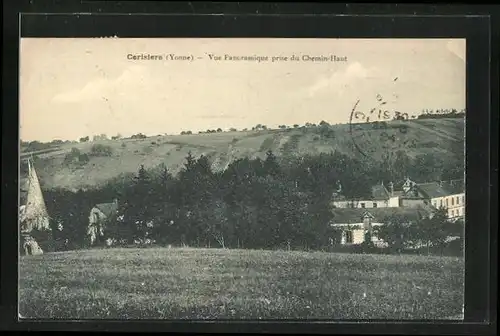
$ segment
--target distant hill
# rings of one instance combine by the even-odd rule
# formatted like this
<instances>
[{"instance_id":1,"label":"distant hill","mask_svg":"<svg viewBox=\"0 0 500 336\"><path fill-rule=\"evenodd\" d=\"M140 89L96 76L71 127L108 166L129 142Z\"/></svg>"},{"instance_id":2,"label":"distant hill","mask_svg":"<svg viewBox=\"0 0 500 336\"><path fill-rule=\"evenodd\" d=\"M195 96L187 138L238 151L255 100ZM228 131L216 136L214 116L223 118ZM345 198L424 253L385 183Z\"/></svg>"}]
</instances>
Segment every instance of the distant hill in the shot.
<instances>
[{"instance_id":1,"label":"distant hill","mask_svg":"<svg viewBox=\"0 0 500 336\"><path fill-rule=\"evenodd\" d=\"M60 187L73 190L84 187L97 186L124 173L136 173L141 163L147 168L152 168L164 163L174 175L181 169L189 151L196 157L203 155L208 156L214 170L223 170L234 160L245 157L253 158L257 157L264 158L267 151L271 150L281 158L336 151L352 156L380 161L385 153L403 150L410 156L431 152L436 152L445 159L453 156L464 148L464 119L454 118L444 119L423 119L372 124L317 126L272 130L223 132L186 135L154 136L143 139L130 139L102 140L94 142L72 143L67 142L44 151L37 151L35 163L43 188ZM88 154L88 162L79 164L69 164L65 162L65 157L73 148L77 148L82 153ZM111 156L92 156L90 152L94 143L112 147ZM29 152L23 152L21 157L30 156Z\"/></svg>"}]
</instances>

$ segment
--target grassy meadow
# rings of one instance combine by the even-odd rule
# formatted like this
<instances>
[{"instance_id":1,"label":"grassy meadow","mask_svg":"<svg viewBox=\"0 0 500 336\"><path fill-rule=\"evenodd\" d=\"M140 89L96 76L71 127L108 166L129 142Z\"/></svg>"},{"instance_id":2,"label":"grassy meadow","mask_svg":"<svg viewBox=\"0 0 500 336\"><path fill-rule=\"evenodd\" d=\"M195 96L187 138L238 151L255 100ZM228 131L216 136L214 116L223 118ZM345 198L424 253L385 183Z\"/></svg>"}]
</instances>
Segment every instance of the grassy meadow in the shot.
<instances>
[{"instance_id":1,"label":"grassy meadow","mask_svg":"<svg viewBox=\"0 0 500 336\"><path fill-rule=\"evenodd\" d=\"M115 248L52 253L38 256L22 256L20 260L19 312L25 318L100 319L303 319L441 319L460 314L462 310L463 294L464 262L462 258L451 257L343 254L319 252L270 251L176 248Z\"/></svg>"}]
</instances>

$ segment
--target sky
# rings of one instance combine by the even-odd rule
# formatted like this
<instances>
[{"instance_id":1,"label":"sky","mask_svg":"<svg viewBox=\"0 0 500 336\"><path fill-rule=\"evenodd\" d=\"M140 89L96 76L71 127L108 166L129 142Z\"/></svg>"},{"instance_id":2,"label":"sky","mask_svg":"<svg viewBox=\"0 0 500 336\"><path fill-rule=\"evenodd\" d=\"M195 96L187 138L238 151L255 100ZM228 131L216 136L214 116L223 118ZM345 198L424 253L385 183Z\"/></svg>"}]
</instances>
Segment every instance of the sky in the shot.
<instances>
[{"instance_id":1,"label":"sky","mask_svg":"<svg viewBox=\"0 0 500 336\"><path fill-rule=\"evenodd\" d=\"M188 130L195 132L211 129L248 128L261 124L273 127L311 122L347 123L354 105L359 100L357 108L366 111L375 106L377 93L389 102L388 108L412 114L419 113L423 109L452 108L465 109L465 39L289 39L233 38L219 39L197 38L22 38L20 48L20 138L25 141L76 140L83 136L100 134L129 136L138 133L150 135L175 134ZM241 56L269 56L268 61L214 61L207 54ZM308 61L301 58L305 56L335 55L339 61ZM130 59L130 55L140 54L162 55L164 60L148 60ZM192 56L192 60L169 60L168 54ZM273 57L288 57L287 61L271 61ZM290 61L291 55L296 55L300 61Z\"/></svg>"}]
</instances>

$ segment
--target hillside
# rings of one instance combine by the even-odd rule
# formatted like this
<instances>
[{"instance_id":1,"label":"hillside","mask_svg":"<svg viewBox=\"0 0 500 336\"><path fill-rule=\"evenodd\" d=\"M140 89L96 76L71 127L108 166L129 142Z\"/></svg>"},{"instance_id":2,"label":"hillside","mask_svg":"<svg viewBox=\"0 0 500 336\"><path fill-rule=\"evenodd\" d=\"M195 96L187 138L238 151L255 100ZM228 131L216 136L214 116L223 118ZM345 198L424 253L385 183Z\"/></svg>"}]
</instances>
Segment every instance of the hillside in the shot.
<instances>
[{"instance_id":1,"label":"hillside","mask_svg":"<svg viewBox=\"0 0 500 336\"><path fill-rule=\"evenodd\" d=\"M331 126L326 133L324 127L317 126L288 129L230 132L184 135L154 136L143 139L102 140L97 142L83 143L65 143L56 148L36 153L37 159L35 163L43 188L60 187L73 190L79 188L99 185L123 173L135 173L141 164L150 169L163 163L175 174L181 169L189 152L196 157L203 155L209 156L213 170L222 170L235 159L246 157L253 158L257 157L264 158L267 151L272 150L278 157L295 156L325 152L337 151L352 156L380 161L385 153L403 150L410 156L431 152L437 152L444 158L453 156L464 147L464 119L449 118L451 119L431 119L400 121L389 121L385 127L368 124L349 125L345 124ZM96 143L112 146L112 156L89 156L89 162L82 164L65 164L64 159L74 146L84 153L89 153L92 145ZM30 153L23 153L22 158Z\"/></svg>"}]
</instances>

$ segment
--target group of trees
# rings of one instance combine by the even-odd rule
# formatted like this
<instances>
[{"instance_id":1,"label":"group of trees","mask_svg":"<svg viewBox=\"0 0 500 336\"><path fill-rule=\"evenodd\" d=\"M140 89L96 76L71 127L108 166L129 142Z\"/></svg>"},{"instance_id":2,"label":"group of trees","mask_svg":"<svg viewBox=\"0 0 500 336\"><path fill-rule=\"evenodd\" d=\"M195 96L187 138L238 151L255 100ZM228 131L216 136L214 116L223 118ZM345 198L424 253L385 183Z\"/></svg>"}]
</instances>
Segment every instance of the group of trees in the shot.
<instances>
[{"instance_id":1,"label":"group of trees","mask_svg":"<svg viewBox=\"0 0 500 336\"><path fill-rule=\"evenodd\" d=\"M388 244L390 249L399 252L410 249L424 249L429 253L431 249L442 253L450 238L455 239L459 244L463 244L464 234L464 223L462 219L456 221L448 219L446 208L440 208L434 213L432 217L425 217L418 220L414 221L403 215L394 215L384 219L385 225L374 228L374 233Z\"/></svg>"},{"instance_id":2,"label":"group of trees","mask_svg":"<svg viewBox=\"0 0 500 336\"><path fill-rule=\"evenodd\" d=\"M66 154L63 161L66 166L74 164L84 165L90 161L90 156L102 157L111 156L113 152L112 146L101 144L93 144L90 149L89 153L84 153L79 148L73 147L70 152Z\"/></svg>"},{"instance_id":3,"label":"group of trees","mask_svg":"<svg viewBox=\"0 0 500 336\"><path fill-rule=\"evenodd\" d=\"M122 176L97 189L74 193L62 190L50 190L46 192L48 210L54 220L63 226L64 230L55 234L60 241L69 241L71 246L85 246L84 239L90 210L96 203L109 202L115 197L119 199L119 212L107 225L106 236L127 243L150 238L161 244L255 248L289 247L294 248L319 248L328 245L327 222L332 219L330 209L331 195L338 179L344 180L351 196L362 196L368 194L370 184L366 175L361 174L358 163L341 154L326 154L306 157L293 162L280 162L272 152L268 152L265 160L245 158L235 161L223 172L213 172L208 158L204 156L198 158L188 155L183 168L175 178L166 168L147 170L142 166L136 176Z\"/></svg>"},{"instance_id":4,"label":"group of trees","mask_svg":"<svg viewBox=\"0 0 500 336\"><path fill-rule=\"evenodd\" d=\"M154 240L159 244L199 246L216 246L236 248L277 248L318 249L328 246L330 233L327 223L333 219L331 209L332 195L338 187L338 181L342 181L343 194L352 200L371 196L371 186L379 182L378 178L384 174L384 166L370 167L355 159L338 152L300 157L277 157L269 150L264 160L246 158L233 161L224 172L214 172L206 155L196 158L189 154L181 171L174 177L165 166L147 170L142 165L137 174L127 174L119 176L99 188L75 192L60 190L48 190L46 194L48 211L56 227L60 222L65 230L55 232L55 236L67 248L83 247L87 244L85 239L89 213L94 204L108 202L115 198L119 199L119 212L107 223L105 236L127 244L148 239ZM392 244L398 244L396 237L406 237L404 219L393 218L378 234L384 237ZM436 227L435 223L421 222L429 227Z\"/></svg>"},{"instance_id":5,"label":"group of trees","mask_svg":"<svg viewBox=\"0 0 500 336\"><path fill-rule=\"evenodd\" d=\"M20 148L22 152L32 152L46 150L53 148L56 148L64 144L72 143L76 143L73 141L56 139L46 143L38 141L22 141L21 139Z\"/></svg>"},{"instance_id":6,"label":"group of trees","mask_svg":"<svg viewBox=\"0 0 500 336\"><path fill-rule=\"evenodd\" d=\"M438 109L434 110L430 109L424 109L420 115L419 114L418 119L431 119L452 118L464 118L466 113L466 109L456 110L458 109Z\"/></svg>"},{"instance_id":7,"label":"group of trees","mask_svg":"<svg viewBox=\"0 0 500 336\"><path fill-rule=\"evenodd\" d=\"M73 147L70 152L65 155L64 162L65 165L68 165L76 163L83 164L89 162L89 158L88 154L84 153L83 153L77 148Z\"/></svg>"}]
</instances>

